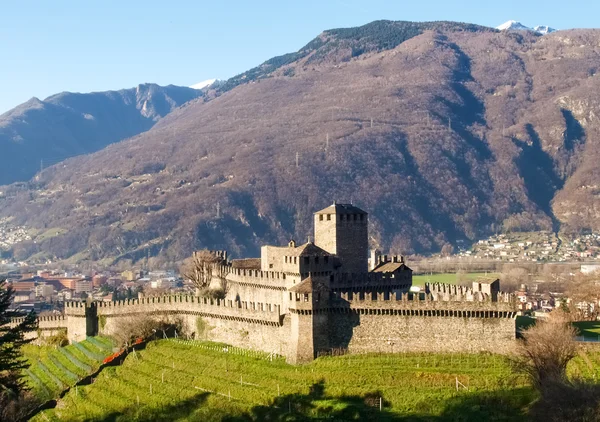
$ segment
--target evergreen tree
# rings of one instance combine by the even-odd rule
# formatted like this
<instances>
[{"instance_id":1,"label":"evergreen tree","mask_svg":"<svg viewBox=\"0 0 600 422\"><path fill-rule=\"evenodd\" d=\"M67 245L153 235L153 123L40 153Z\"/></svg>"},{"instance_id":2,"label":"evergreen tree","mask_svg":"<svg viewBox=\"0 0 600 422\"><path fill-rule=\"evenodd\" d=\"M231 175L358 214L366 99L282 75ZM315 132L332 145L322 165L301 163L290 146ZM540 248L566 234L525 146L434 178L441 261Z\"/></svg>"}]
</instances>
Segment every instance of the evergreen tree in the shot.
<instances>
[{"instance_id":1,"label":"evergreen tree","mask_svg":"<svg viewBox=\"0 0 600 422\"><path fill-rule=\"evenodd\" d=\"M8 310L10 304L15 293L12 286L8 285L5 280L0 280L0 408L5 407L7 403L14 399L18 398L19 392L25 389L25 384L22 380L21 370L28 366L27 361L23 358L20 350L23 345L31 341L24 338L25 333L36 329L36 317L34 312L29 313L22 322L13 327L8 326L12 317L20 316L15 313Z\"/></svg>"}]
</instances>

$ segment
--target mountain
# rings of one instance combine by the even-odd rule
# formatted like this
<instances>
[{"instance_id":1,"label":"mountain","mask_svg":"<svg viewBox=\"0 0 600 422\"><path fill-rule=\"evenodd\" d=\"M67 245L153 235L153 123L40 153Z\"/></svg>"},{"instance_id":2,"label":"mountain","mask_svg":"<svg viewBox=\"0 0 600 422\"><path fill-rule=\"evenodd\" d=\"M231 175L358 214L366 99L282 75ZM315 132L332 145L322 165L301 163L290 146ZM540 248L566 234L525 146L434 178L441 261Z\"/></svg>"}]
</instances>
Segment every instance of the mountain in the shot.
<instances>
[{"instance_id":1,"label":"mountain","mask_svg":"<svg viewBox=\"0 0 600 422\"><path fill-rule=\"evenodd\" d=\"M550 27L545 25L540 25L533 28L528 27L524 25L517 21L510 20L495 28L501 31L508 31L506 30L515 31L531 31L543 35L556 31L556 29Z\"/></svg>"},{"instance_id":2,"label":"mountain","mask_svg":"<svg viewBox=\"0 0 600 422\"><path fill-rule=\"evenodd\" d=\"M97 151L110 144L138 134L149 129L161 118L179 106L203 94L194 89L170 85L163 87L153 84L143 84L131 89L84 94L64 92L47 98L43 101L33 98L0 116L0 156L9 158L0 169L0 185L29 179L42 168L73 156Z\"/></svg>"},{"instance_id":3,"label":"mountain","mask_svg":"<svg viewBox=\"0 0 600 422\"><path fill-rule=\"evenodd\" d=\"M514 20L510 20L502 24L495 28L501 31L512 30L527 30L531 31L532 29L526 26L525 26L519 22Z\"/></svg>"},{"instance_id":4,"label":"mountain","mask_svg":"<svg viewBox=\"0 0 600 422\"><path fill-rule=\"evenodd\" d=\"M499 31L474 25L444 22L421 23L378 21L358 28L336 29L323 32L299 51L272 59L225 82L203 101L192 101L161 119L151 130L90 155L76 157L48 169L31 182L0 188L0 218L11 217L10 224L24 227L34 238L13 248L15 258L115 261L151 258L156 263L181 259L198 247L227 249L235 256L257 256L262 243L284 244L292 237L299 241L311 234L312 213L334 201L351 202L369 212L371 246L402 253L438 251L446 242L473 241L498 231L559 230L563 232L600 228L600 143L599 67L600 30L567 30L540 37L529 31Z\"/></svg>"},{"instance_id":5,"label":"mountain","mask_svg":"<svg viewBox=\"0 0 600 422\"><path fill-rule=\"evenodd\" d=\"M198 83L191 86L189 87L191 88L199 90L209 87L215 83L216 81L217 83L217 79L210 79Z\"/></svg>"},{"instance_id":6,"label":"mountain","mask_svg":"<svg viewBox=\"0 0 600 422\"><path fill-rule=\"evenodd\" d=\"M544 25L538 25L533 28L533 31L542 35L545 35L554 32L558 31L557 30L548 26Z\"/></svg>"}]
</instances>

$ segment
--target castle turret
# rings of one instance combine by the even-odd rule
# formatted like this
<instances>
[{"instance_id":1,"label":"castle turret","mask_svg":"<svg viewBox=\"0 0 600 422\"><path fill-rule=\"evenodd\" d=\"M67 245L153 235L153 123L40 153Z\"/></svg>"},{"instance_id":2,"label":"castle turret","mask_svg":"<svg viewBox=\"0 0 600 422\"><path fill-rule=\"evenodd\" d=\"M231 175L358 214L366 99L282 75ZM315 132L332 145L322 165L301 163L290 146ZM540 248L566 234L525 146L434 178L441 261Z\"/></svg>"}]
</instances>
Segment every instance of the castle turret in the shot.
<instances>
[{"instance_id":1,"label":"castle turret","mask_svg":"<svg viewBox=\"0 0 600 422\"><path fill-rule=\"evenodd\" d=\"M315 245L336 256L341 264L341 272L348 273L368 273L368 213L350 204L334 204L314 214Z\"/></svg>"},{"instance_id":2,"label":"castle turret","mask_svg":"<svg viewBox=\"0 0 600 422\"><path fill-rule=\"evenodd\" d=\"M311 361L318 356L320 352L329 350L329 319L326 311L329 299L329 288L323 283L309 276L300 283L289 289L289 303L288 308L291 318L290 326L291 326L290 348L288 352L288 362L295 364Z\"/></svg>"}]
</instances>

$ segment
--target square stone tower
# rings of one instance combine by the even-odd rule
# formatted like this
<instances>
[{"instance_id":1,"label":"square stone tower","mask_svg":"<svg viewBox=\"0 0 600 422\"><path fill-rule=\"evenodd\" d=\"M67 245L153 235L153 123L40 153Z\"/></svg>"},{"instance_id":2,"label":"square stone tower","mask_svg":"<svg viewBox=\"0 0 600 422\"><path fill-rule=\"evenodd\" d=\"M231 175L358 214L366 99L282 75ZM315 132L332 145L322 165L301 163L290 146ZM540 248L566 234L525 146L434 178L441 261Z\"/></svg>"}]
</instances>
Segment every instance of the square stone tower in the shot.
<instances>
[{"instance_id":1,"label":"square stone tower","mask_svg":"<svg viewBox=\"0 0 600 422\"><path fill-rule=\"evenodd\" d=\"M368 213L350 204L334 204L314 214L314 244L332 254L336 255L342 265L340 271L344 273L368 273Z\"/></svg>"}]
</instances>

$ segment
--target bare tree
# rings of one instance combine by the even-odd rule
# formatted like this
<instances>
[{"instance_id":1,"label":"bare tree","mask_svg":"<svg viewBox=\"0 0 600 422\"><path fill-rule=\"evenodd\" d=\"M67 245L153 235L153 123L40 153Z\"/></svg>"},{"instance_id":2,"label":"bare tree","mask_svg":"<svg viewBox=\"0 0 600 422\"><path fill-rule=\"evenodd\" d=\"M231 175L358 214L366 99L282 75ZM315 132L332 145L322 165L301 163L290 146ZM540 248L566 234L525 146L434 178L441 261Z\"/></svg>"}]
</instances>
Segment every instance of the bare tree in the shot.
<instances>
[{"instance_id":1,"label":"bare tree","mask_svg":"<svg viewBox=\"0 0 600 422\"><path fill-rule=\"evenodd\" d=\"M203 292L209 290L213 278L213 274L217 276L217 278L224 278L223 271L223 258L207 250L195 251L193 256L184 262L180 271L184 278L191 281L196 288L198 292Z\"/></svg>"},{"instance_id":2,"label":"bare tree","mask_svg":"<svg viewBox=\"0 0 600 422\"><path fill-rule=\"evenodd\" d=\"M583 350L579 350L574 338L577 330L572 326L566 314L559 310L552 312L548 320L538 321L536 325L526 330L519 345L516 359L517 369L528 376L533 386L539 393L539 399L534 402L528 412L532 420L550 422L577 421L600 422L600 385L580 377L567 377L567 364L579 353L585 354Z\"/></svg>"},{"instance_id":3,"label":"bare tree","mask_svg":"<svg viewBox=\"0 0 600 422\"><path fill-rule=\"evenodd\" d=\"M596 321L600 315L600 290L596 276L587 276L582 274L571 278L565 285L565 295L569 298L568 307L572 319L576 321Z\"/></svg>"},{"instance_id":4,"label":"bare tree","mask_svg":"<svg viewBox=\"0 0 600 422\"><path fill-rule=\"evenodd\" d=\"M123 318L113 332L112 335L121 347L126 347L130 346L138 339L148 339L158 332L172 330L176 330L181 336L183 333L183 323L180 317L174 316L163 316L159 318L154 318L148 314L132 314Z\"/></svg>"},{"instance_id":5,"label":"bare tree","mask_svg":"<svg viewBox=\"0 0 600 422\"><path fill-rule=\"evenodd\" d=\"M125 317L117 326L112 335L120 346L127 347L131 345L137 338L147 338L151 336L158 323L147 314L135 314Z\"/></svg>"},{"instance_id":6,"label":"bare tree","mask_svg":"<svg viewBox=\"0 0 600 422\"><path fill-rule=\"evenodd\" d=\"M566 370L568 362L577 355L577 345L575 338L577 331L563 312L557 310L552 312L547 320L539 320L532 326L523 332L523 339L519 341L516 357L514 361L518 370L528 376L533 386L543 395L545 391L555 385L568 383Z\"/></svg>"},{"instance_id":7,"label":"bare tree","mask_svg":"<svg viewBox=\"0 0 600 422\"><path fill-rule=\"evenodd\" d=\"M449 243L445 243L441 249L441 254L443 257L447 257L451 255L454 251L454 247Z\"/></svg>"}]
</instances>

